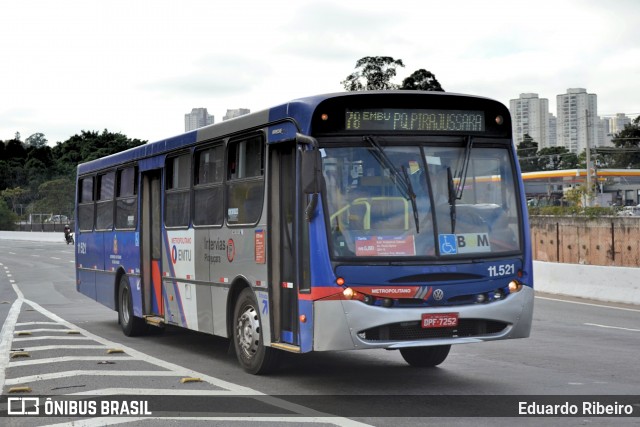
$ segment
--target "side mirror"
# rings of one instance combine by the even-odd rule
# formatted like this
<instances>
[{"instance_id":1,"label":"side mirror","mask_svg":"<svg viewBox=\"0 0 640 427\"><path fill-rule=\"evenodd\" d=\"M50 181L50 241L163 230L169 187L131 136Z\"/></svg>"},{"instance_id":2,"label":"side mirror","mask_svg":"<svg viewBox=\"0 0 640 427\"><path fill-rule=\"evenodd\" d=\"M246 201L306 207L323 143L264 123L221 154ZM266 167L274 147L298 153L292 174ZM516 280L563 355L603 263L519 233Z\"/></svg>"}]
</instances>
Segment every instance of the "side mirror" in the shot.
<instances>
[{"instance_id":1,"label":"side mirror","mask_svg":"<svg viewBox=\"0 0 640 427\"><path fill-rule=\"evenodd\" d=\"M305 194L316 194L320 192L320 188L322 176L321 171L321 158L317 142L314 138L297 133L296 138L297 143L310 146L311 149L303 150L301 154L301 183L302 189Z\"/></svg>"}]
</instances>

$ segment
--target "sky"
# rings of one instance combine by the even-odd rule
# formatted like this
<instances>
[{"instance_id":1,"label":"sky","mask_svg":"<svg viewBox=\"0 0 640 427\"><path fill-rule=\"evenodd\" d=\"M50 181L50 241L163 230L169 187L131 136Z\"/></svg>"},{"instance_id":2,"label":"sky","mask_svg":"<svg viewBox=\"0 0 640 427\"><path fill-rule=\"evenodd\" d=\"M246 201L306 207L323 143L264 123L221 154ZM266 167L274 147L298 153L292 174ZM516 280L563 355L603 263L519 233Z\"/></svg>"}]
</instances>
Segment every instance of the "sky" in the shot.
<instances>
[{"instance_id":1,"label":"sky","mask_svg":"<svg viewBox=\"0 0 640 427\"><path fill-rule=\"evenodd\" d=\"M607 116L623 113L635 118L640 112L640 2L635 0L538 0L534 1L500 0L386 0L323 0L179 0L26 0L0 2L0 140L11 140L18 131L23 141L32 134L43 133L51 146L85 130L119 132L131 138L153 141L184 133L184 115L202 106L220 122L227 109L248 108L253 112L304 96L343 91L341 83L355 68L356 60L366 56L390 56L405 62L393 82L397 83L421 67L433 73L447 92L465 93L497 99L507 105L522 93L534 93L549 100L550 112L556 115L556 95L566 93L568 88L584 88L598 96L598 115Z\"/></svg>"}]
</instances>

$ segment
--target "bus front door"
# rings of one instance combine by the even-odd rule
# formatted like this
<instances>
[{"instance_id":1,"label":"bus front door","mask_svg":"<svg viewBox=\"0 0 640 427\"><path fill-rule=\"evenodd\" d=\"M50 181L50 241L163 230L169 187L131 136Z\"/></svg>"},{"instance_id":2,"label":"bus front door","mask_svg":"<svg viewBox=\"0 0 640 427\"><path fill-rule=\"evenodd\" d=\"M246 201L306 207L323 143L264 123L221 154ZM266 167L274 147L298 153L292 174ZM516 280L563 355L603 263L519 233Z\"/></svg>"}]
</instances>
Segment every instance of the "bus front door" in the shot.
<instances>
[{"instance_id":1,"label":"bus front door","mask_svg":"<svg viewBox=\"0 0 640 427\"><path fill-rule=\"evenodd\" d=\"M142 173L142 191L141 198L142 202L140 243L141 247L141 253L143 308L145 315L164 317L164 311L161 288L162 254L161 204L161 170L153 170Z\"/></svg>"},{"instance_id":2,"label":"bus front door","mask_svg":"<svg viewBox=\"0 0 640 427\"><path fill-rule=\"evenodd\" d=\"M270 227L270 273L272 318L273 330L273 342L280 343L287 345L299 346L298 325L298 304L299 272L298 263L299 253L298 232L299 228L298 211L299 199L296 182L296 149L295 144L284 143L270 146L270 180L268 200L269 212L268 220Z\"/></svg>"}]
</instances>

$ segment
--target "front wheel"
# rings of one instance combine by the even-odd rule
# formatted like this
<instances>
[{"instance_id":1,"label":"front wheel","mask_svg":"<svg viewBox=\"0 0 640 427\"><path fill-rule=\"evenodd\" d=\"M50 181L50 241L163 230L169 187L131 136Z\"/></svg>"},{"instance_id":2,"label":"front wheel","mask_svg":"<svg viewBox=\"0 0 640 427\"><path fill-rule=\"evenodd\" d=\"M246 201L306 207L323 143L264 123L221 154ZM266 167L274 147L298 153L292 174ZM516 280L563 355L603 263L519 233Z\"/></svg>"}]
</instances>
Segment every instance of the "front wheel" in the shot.
<instances>
[{"instance_id":1,"label":"front wheel","mask_svg":"<svg viewBox=\"0 0 640 427\"><path fill-rule=\"evenodd\" d=\"M126 275L122 275L119 282L118 303L118 315L119 323L123 331L126 336L136 336L144 334L147 330L147 323L142 319L134 316L131 289L128 277Z\"/></svg>"},{"instance_id":2,"label":"front wheel","mask_svg":"<svg viewBox=\"0 0 640 427\"><path fill-rule=\"evenodd\" d=\"M441 345L443 346L419 347L413 347L400 349L400 352L405 361L410 365L414 367L433 367L442 363L447 357L450 351L451 345Z\"/></svg>"},{"instance_id":3,"label":"front wheel","mask_svg":"<svg viewBox=\"0 0 640 427\"><path fill-rule=\"evenodd\" d=\"M236 355L241 366L248 372L252 374L265 374L271 372L277 367L280 355L277 350L269 347L265 347L263 343L262 326L259 307L258 303L251 289L245 288L240 294L235 306L233 320L234 324L233 329L233 342Z\"/></svg>"}]
</instances>

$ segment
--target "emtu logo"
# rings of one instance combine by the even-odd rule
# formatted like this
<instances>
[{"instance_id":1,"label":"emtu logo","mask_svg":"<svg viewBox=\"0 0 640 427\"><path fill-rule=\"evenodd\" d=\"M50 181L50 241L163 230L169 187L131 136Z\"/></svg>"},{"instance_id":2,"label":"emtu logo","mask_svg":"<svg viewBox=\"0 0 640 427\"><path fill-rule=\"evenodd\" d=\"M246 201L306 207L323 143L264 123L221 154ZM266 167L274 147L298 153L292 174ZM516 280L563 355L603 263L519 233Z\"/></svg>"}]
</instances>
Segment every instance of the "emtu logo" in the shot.
<instances>
[{"instance_id":1,"label":"emtu logo","mask_svg":"<svg viewBox=\"0 0 640 427\"><path fill-rule=\"evenodd\" d=\"M171 259L173 264L175 264L179 261L184 261L188 262L192 260L192 254L191 249L178 249L176 245L174 245L173 247L172 245L171 255Z\"/></svg>"}]
</instances>

